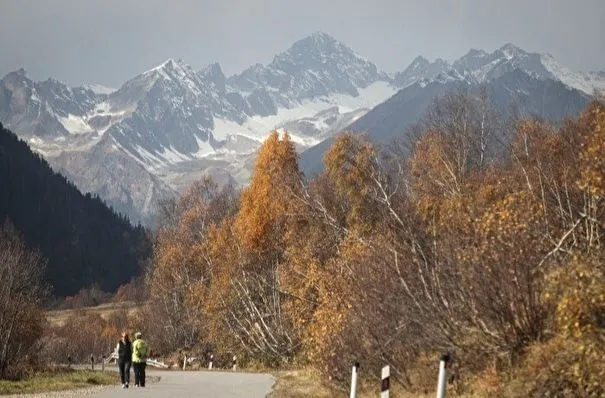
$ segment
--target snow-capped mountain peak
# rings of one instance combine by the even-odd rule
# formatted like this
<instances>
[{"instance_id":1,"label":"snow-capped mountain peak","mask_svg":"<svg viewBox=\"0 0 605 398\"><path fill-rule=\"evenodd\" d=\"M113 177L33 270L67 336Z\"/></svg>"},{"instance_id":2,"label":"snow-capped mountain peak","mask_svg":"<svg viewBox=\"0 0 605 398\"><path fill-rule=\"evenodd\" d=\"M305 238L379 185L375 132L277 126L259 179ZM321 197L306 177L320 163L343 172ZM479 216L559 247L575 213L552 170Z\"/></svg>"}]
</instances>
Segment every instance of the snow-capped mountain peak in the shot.
<instances>
[{"instance_id":1,"label":"snow-capped mountain peak","mask_svg":"<svg viewBox=\"0 0 605 398\"><path fill-rule=\"evenodd\" d=\"M219 63L215 62L207 66L201 70L199 72L200 77L211 86L213 90L224 92L226 83L226 78Z\"/></svg>"},{"instance_id":2,"label":"snow-capped mountain peak","mask_svg":"<svg viewBox=\"0 0 605 398\"><path fill-rule=\"evenodd\" d=\"M357 88L363 88L379 79L379 74L376 66L356 53L352 49L325 33L315 33L294 43L288 50L276 55L273 61L268 67L282 73L296 77L293 84L314 85L322 80L328 80L335 81L340 87L331 86L332 88L339 89L343 92L355 94Z\"/></svg>"},{"instance_id":3,"label":"snow-capped mountain peak","mask_svg":"<svg viewBox=\"0 0 605 398\"><path fill-rule=\"evenodd\" d=\"M25 69L21 68L9 73L1 81L6 85L10 84L12 86L19 84L27 86L33 86L33 81L29 78L28 74Z\"/></svg>"},{"instance_id":4,"label":"snow-capped mountain peak","mask_svg":"<svg viewBox=\"0 0 605 398\"><path fill-rule=\"evenodd\" d=\"M144 72L143 73L143 74L147 74L152 73L157 71L168 70L172 70L186 67L187 65L180 59L176 60L173 58L169 58L165 60L165 61L158 65Z\"/></svg>"},{"instance_id":5,"label":"snow-capped mountain peak","mask_svg":"<svg viewBox=\"0 0 605 398\"><path fill-rule=\"evenodd\" d=\"M486 82L499 77L506 73L516 69L520 69L533 76L544 78L549 78L548 73L541 63L539 54L529 53L511 43L507 43L489 54L476 50L472 50L452 64L457 71L469 71L479 82Z\"/></svg>"},{"instance_id":6,"label":"snow-capped mountain peak","mask_svg":"<svg viewBox=\"0 0 605 398\"><path fill-rule=\"evenodd\" d=\"M92 132L92 128L83 121L82 116L96 105L100 98L97 94L81 87L71 88L64 83L52 77L44 81L35 82L30 79L23 68L10 73L0 81L0 95L4 100L0 100L0 114L3 124L14 130L23 132L24 136L46 143L45 140L59 139L68 141L60 145L54 143L50 146L62 148L73 144L66 139L73 134L77 135Z\"/></svg>"},{"instance_id":7,"label":"snow-capped mountain peak","mask_svg":"<svg viewBox=\"0 0 605 398\"><path fill-rule=\"evenodd\" d=\"M160 77L166 79L183 79L189 77L195 73L190 66L180 59L176 60L170 57L168 60L157 66L143 73L143 76L151 76Z\"/></svg>"},{"instance_id":8,"label":"snow-capped mountain peak","mask_svg":"<svg viewBox=\"0 0 605 398\"><path fill-rule=\"evenodd\" d=\"M326 49L342 47L348 49L348 47L334 38L328 34L320 31L317 31L295 42L290 48L308 47L309 46L317 48L324 48Z\"/></svg>"},{"instance_id":9,"label":"snow-capped mountain peak","mask_svg":"<svg viewBox=\"0 0 605 398\"><path fill-rule=\"evenodd\" d=\"M386 76L378 71L375 65L357 54L350 48L327 34L318 32L299 40L286 50L277 54L268 66L256 65L239 74L228 78L228 85L237 91L254 92L263 97L262 101L266 102L266 97L272 97L276 103L291 106L304 100L329 95L333 93L344 94L355 96L359 95L358 89L367 87L371 84L381 80L386 80Z\"/></svg>"},{"instance_id":10,"label":"snow-capped mountain peak","mask_svg":"<svg viewBox=\"0 0 605 398\"><path fill-rule=\"evenodd\" d=\"M430 63L426 58L421 55L418 55L412 62L408 67L407 70L414 71L419 71L425 69L429 67Z\"/></svg>"},{"instance_id":11,"label":"snow-capped mountain peak","mask_svg":"<svg viewBox=\"0 0 605 398\"><path fill-rule=\"evenodd\" d=\"M268 65L255 64L238 74L226 77L219 63L212 63L197 71L182 60L170 58L150 69L131 78L116 90L90 85L72 88L55 79L33 82L23 69L10 73L0 81L0 121L25 138L47 158L62 157L58 163L70 169L72 176L86 189L115 192L116 196L108 195L113 204L143 203L140 212L149 216L151 192L160 185L158 177L177 191L209 168L221 167L239 182L246 183L254 153L268 132L274 129L288 129L300 151L343 129L401 89L421 95L425 87L431 83L427 91L435 93L440 86L489 82L518 69L524 71L528 79L556 79L589 93L599 84L605 85L605 72L578 74L560 65L552 56L529 53L509 43L489 53L481 50L472 50L452 64L440 58L431 61L422 56L416 57L406 69L389 77L368 60L325 32L314 32L277 54ZM81 182L93 175L107 175L107 187L92 186ZM122 169L126 168L138 171L126 177Z\"/></svg>"},{"instance_id":12,"label":"snow-capped mountain peak","mask_svg":"<svg viewBox=\"0 0 605 398\"><path fill-rule=\"evenodd\" d=\"M605 93L605 72L576 72L562 65L550 54L546 53L546 54L541 55L541 62L547 71L556 79L571 87L578 89L590 95L592 95L595 91Z\"/></svg>"},{"instance_id":13,"label":"snow-capped mountain peak","mask_svg":"<svg viewBox=\"0 0 605 398\"><path fill-rule=\"evenodd\" d=\"M597 73L590 73L574 72L563 66L549 54L541 54L528 52L511 43L507 43L491 53L473 49L453 63L454 68L460 72L468 71L480 82L488 82L506 73L518 69L532 76L544 79L551 79L560 81L569 86L580 90L591 95L595 89L605 89L605 78Z\"/></svg>"},{"instance_id":14,"label":"snow-capped mountain peak","mask_svg":"<svg viewBox=\"0 0 605 398\"><path fill-rule=\"evenodd\" d=\"M485 64L486 59L491 55L482 50L472 49L467 53L461 57L453 63L454 68L461 70L461 69L474 70L479 68Z\"/></svg>"},{"instance_id":15,"label":"snow-capped mountain peak","mask_svg":"<svg viewBox=\"0 0 605 398\"><path fill-rule=\"evenodd\" d=\"M498 49L509 60L514 58L526 56L528 55L528 53L511 43L507 43Z\"/></svg>"},{"instance_id":16,"label":"snow-capped mountain peak","mask_svg":"<svg viewBox=\"0 0 605 398\"><path fill-rule=\"evenodd\" d=\"M88 90L90 90L96 94L107 95L108 95L116 91L117 89L94 83L88 83L90 84L85 84L81 87Z\"/></svg>"},{"instance_id":17,"label":"snow-capped mountain peak","mask_svg":"<svg viewBox=\"0 0 605 398\"><path fill-rule=\"evenodd\" d=\"M223 79L225 78L225 76L219 63L215 62L208 65L198 72L203 76L207 76L207 77Z\"/></svg>"},{"instance_id":18,"label":"snow-capped mountain peak","mask_svg":"<svg viewBox=\"0 0 605 398\"><path fill-rule=\"evenodd\" d=\"M349 47L328 34L323 32L315 32L293 43L290 48L277 55L276 57L283 53L310 52L316 52L333 51L354 53L354 51Z\"/></svg>"},{"instance_id":19,"label":"snow-capped mountain peak","mask_svg":"<svg viewBox=\"0 0 605 398\"><path fill-rule=\"evenodd\" d=\"M423 81L429 81L442 74L447 74L451 67L448 62L438 57L434 62L431 62L419 54L403 72L396 73L393 80L396 87L400 88L404 88L416 82Z\"/></svg>"},{"instance_id":20,"label":"snow-capped mountain peak","mask_svg":"<svg viewBox=\"0 0 605 398\"><path fill-rule=\"evenodd\" d=\"M348 61L360 64L371 64L367 59L354 52L351 48L327 34L322 32L317 32L297 41L288 49L276 55L270 65L275 68L284 70L288 70L293 62L300 66L310 67L313 69L323 69L321 64L332 63L334 64Z\"/></svg>"}]
</instances>

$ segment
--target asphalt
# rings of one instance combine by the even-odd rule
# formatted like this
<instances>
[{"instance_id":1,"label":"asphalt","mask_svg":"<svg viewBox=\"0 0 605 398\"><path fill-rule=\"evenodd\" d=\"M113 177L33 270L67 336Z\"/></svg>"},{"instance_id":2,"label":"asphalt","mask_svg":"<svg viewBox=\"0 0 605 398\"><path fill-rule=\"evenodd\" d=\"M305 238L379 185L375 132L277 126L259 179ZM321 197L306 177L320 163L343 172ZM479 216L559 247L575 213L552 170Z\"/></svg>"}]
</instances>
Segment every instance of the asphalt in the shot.
<instances>
[{"instance_id":1,"label":"asphalt","mask_svg":"<svg viewBox=\"0 0 605 398\"><path fill-rule=\"evenodd\" d=\"M186 397L215 398L265 398L271 391L275 381L273 375L248 373L213 371L165 371L149 369L145 372L149 376L160 376L160 381L153 383L146 383L146 388L135 388L133 384L127 390L120 387L111 388L88 396L98 398L128 397L135 396L154 398L175 398ZM134 380L134 376L131 371L131 384Z\"/></svg>"}]
</instances>

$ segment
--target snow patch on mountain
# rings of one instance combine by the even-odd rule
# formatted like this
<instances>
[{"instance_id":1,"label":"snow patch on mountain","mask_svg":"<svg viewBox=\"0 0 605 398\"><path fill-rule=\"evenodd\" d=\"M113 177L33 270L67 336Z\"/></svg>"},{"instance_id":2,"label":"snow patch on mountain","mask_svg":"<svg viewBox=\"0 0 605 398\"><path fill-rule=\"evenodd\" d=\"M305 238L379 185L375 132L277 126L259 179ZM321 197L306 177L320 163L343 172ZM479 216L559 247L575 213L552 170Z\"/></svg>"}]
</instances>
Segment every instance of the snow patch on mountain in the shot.
<instances>
[{"instance_id":1,"label":"snow patch on mountain","mask_svg":"<svg viewBox=\"0 0 605 398\"><path fill-rule=\"evenodd\" d=\"M234 121L228 120L221 118L213 117L213 125L214 125L212 133L215 139L219 141L222 141L226 139L231 135L242 133L247 133L248 131L245 127Z\"/></svg>"},{"instance_id":2,"label":"snow patch on mountain","mask_svg":"<svg viewBox=\"0 0 605 398\"><path fill-rule=\"evenodd\" d=\"M108 95L116 91L117 89L104 86L99 84L92 83L90 84L86 84L82 86L85 89L90 90L97 94L101 94Z\"/></svg>"},{"instance_id":3,"label":"snow patch on mountain","mask_svg":"<svg viewBox=\"0 0 605 398\"><path fill-rule=\"evenodd\" d=\"M363 88L359 89L359 96L353 96L341 94L333 94L328 97L329 98L327 102L334 105L339 105L342 112L352 111L361 108L371 108L386 100L395 94L397 91L389 82L383 81L378 81Z\"/></svg>"},{"instance_id":4,"label":"snow patch on mountain","mask_svg":"<svg viewBox=\"0 0 605 398\"><path fill-rule=\"evenodd\" d=\"M266 137L268 133L275 129L280 125L287 121L312 116L318 112L332 105L321 100L315 101L308 100L310 101L305 101L299 106L295 108L278 108L277 114L268 116L251 116L243 125L254 137L261 138Z\"/></svg>"},{"instance_id":5,"label":"snow patch on mountain","mask_svg":"<svg viewBox=\"0 0 605 398\"><path fill-rule=\"evenodd\" d=\"M199 150L191 155L197 158L205 157L216 152L213 146L207 141L201 140L197 135L195 137Z\"/></svg>"},{"instance_id":6,"label":"snow patch on mountain","mask_svg":"<svg viewBox=\"0 0 605 398\"><path fill-rule=\"evenodd\" d=\"M472 49L465 55L453 63L453 68L462 74L469 73L481 83L488 82L514 70L520 70L539 79L548 79L557 80L568 86L592 95L595 89L600 90L605 90L605 77L598 73L586 73L573 71L561 65L552 55L527 52L510 43L508 43L491 53Z\"/></svg>"},{"instance_id":7,"label":"snow patch on mountain","mask_svg":"<svg viewBox=\"0 0 605 398\"><path fill-rule=\"evenodd\" d=\"M175 149L171 146L167 147L169 148L164 148L162 155L167 162L175 164L185 161L191 160L191 157L188 156L182 153Z\"/></svg>"},{"instance_id":8,"label":"snow patch on mountain","mask_svg":"<svg viewBox=\"0 0 605 398\"><path fill-rule=\"evenodd\" d=\"M545 54L541 56L542 63L547 70L556 78L566 85L577 89L591 95L593 94L595 89L600 91L605 92L605 76L601 76L597 73L586 73L573 71L562 65L550 54Z\"/></svg>"},{"instance_id":9,"label":"snow patch on mountain","mask_svg":"<svg viewBox=\"0 0 605 398\"><path fill-rule=\"evenodd\" d=\"M227 119L214 117L212 133L216 140L222 141L233 135L238 135L258 141L263 141L272 130L288 130L287 126L292 126L294 122L301 121L314 126L313 133L309 136L293 133L293 141L302 146L308 146L317 144L316 132L329 129L338 118L315 119L317 114L328 109L336 107L339 113L343 114L360 109L370 109L391 96L397 91L387 82L376 82L359 89L359 94L355 96L340 93L321 96L311 100L302 100L297 106L287 107L278 107L275 114L266 116L258 115L249 116L242 124Z\"/></svg>"},{"instance_id":10,"label":"snow patch on mountain","mask_svg":"<svg viewBox=\"0 0 605 398\"><path fill-rule=\"evenodd\" d=\"M68 114L67 117L63 117L59 116L58 119L69 133L74 134L91 133L95 131L92 127L87 124L83 117L75 116L77 115Z\"/></svg>"},{"instance_id":11,"label":"snow patch on mountain","mask_svg":"<svg viewBox=\"0 0 605 398\"><path fill-rule=\"evenodd\" d=\"M137 152L143 159L143 161L137 158L133 158L142 165L151 171L153 171L159 167L165 165L165 161L159 157L157 157L153 154L145 149L139 146L134 146ZM124 149L116 140L113 141L115 142L114 147L116 149ZM127 151L124 152L128 153Z\"/></svg>"}]
</instances>

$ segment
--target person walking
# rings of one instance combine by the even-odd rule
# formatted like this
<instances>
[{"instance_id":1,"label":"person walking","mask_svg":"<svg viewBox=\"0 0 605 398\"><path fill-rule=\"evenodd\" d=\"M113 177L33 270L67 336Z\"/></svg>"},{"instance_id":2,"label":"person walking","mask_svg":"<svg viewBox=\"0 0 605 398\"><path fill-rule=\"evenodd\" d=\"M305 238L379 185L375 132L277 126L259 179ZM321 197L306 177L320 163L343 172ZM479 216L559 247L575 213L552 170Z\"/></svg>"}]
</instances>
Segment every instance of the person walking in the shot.
<instances>
[{"instance_id":1,"label":"person walking","mask_svg":"<svg viewBox=\"0 0 605 398\"><path fill-rule=\"evenodd\" d=\"M142 333L138 331L135 335L135 339L132 345L132 360L135 378L135 387L145 387L145 373L146 363L149 352L149 347L147 343L142 339Z\"/></svg>"},{"instance_id":2,"label":"person walking","mask_svg":"<svg viewBox=\"0 0 605 398\"><path fill-rule=\"evenodd\" d=\"M129 388L130 370L132 362L132 345L127 332L122 333L122 337L119 341L116 349L118 356L118 365L122 384L122 388Z\"/></svg>"}]
</instances>

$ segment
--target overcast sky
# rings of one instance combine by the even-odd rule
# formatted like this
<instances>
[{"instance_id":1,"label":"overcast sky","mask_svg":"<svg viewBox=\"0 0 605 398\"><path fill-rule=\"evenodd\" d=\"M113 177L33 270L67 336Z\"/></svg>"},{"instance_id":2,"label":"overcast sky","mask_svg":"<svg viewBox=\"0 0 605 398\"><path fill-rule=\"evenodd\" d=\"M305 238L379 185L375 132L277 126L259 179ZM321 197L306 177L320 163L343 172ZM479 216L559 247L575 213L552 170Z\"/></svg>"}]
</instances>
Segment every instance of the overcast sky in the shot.
<instances>
[{"instance_id":1,"label":"overcast sky","mask_svg":"<svg viewBox=\"0 0 605 398\"><path fill-rule=\"evenodd\" d=\"M322 31L343 42L387 72L403 70L419 53L432 60L438 56L450 61L466 53L470 47L492 51L509 41L529 51L549 52L563 64L577 70L605 70L605 0L294 0L51 0L0 0L0 76L22 67L37 81L53 76L73 86L89 81L116 88L127 79L170 58L180 58L197 69L215 61L219 61L226 74L236 73L255 63L268 63L276 53L288 48L293 42L313 32Z\"/></svg>"}]
</instances>

